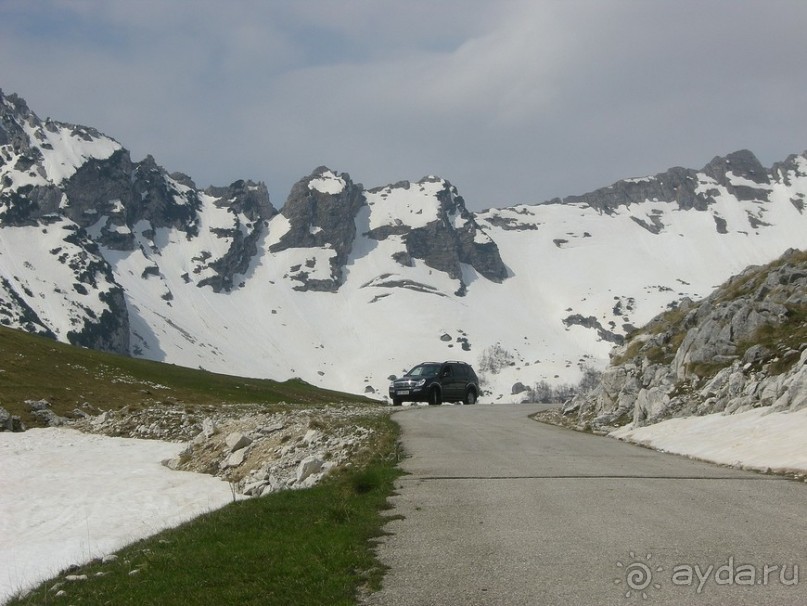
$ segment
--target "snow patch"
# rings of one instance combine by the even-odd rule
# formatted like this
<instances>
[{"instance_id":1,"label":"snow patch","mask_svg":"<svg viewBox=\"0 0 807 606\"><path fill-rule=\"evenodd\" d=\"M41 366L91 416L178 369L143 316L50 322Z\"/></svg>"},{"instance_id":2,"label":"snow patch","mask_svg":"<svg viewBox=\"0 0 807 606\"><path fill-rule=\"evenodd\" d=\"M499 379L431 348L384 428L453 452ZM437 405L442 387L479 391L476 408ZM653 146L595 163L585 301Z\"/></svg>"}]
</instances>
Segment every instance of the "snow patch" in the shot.
<instances>
[{"instance_id":1,"label":"snow patch","mask_svg":"<svg viewBox=\"0 0 807 606\"><path fill-rule=\"evenodd\" d=\"M211 476L196 473L173 471L160 464L162 460L178 456L186 444L91 435L64 428L52 428L0 434L0 513L0 604L18 592L30 589L69 566L109 554L140 538L149 536L231 502L233 497L228 484Z\"/></svg>"},{"instance_id":2,"label":"snow patch","mask_svg":"<svg viewBox=\"0 0 807 606\"><path fill-rule=\"evenodd\" d=\"M308 185L309 189L318 191L322 193L334 195L341 193L346 187L346 183L344 179L331 171L326 171L318 177L311 180Z\"/></svg>"},{"instance_id":3,"label":"snow patch","mask_svg":"<svg viewBox=\"0 0 807 606\"><path fill-rule=\"evenodd\" d=\"M794 412L772 412L765 407L741 413L727 415L720 413L697 417L674 418L643 427L634 428L632 424L611 432L610 437L648 446L663 451L721 464L762 471L807 474L807 451L804 447L804 437L807 433L807 409Z\"/></svg>"}]
</instances>

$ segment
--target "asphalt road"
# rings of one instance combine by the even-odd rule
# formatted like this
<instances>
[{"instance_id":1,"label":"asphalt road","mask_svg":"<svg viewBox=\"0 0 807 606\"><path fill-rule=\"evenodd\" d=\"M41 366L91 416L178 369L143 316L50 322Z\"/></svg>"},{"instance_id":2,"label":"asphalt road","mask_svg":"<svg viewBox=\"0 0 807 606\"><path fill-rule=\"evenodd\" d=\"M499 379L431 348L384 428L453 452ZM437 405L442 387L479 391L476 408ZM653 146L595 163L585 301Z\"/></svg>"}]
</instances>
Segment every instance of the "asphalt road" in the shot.
<instances>
[{"instance_id":1,"label":"asphalt road","mask_svg":"<svg viewBox=\"0 0 807 606\"><path fill-rule=\"evenodd\" d=\"M407 407L393 417L403 428L403 446L408 456L400 465L407 474L400 479L385 537L377 549L381 561L390 567L382 590L366 598L366 605L566 605L807 605L807 484L772 476L745 472L693 461L601 437L541 424L527 417L541 407L530 405Z\"/></svg>"}]
</instances>

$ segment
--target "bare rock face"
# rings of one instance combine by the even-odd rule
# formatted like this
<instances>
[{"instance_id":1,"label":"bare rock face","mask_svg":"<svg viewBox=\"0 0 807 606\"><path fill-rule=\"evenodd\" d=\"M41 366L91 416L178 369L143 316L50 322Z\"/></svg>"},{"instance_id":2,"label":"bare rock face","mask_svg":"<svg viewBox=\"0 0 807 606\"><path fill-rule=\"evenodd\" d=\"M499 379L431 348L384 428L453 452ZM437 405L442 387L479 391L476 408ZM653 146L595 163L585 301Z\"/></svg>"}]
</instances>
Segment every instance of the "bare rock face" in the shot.
<instances>
[{"instance_id":1,"label":"bare rock face","mask_svg":"<svg viewBox=\"0 0 807 606\"><path fill-rule=\"evenodd\" d=\"M276 252L294 248L328 248L336 253L331 258L328 278L308 278L305 271L298 273L300 285L297 290L336 291L343 281L343 271L356 235L355 217L364 202L363 189L360 184L354 184L347 173L338 174L325 167L319 167L308 176L294 185L281 213L289 221L290 229L270 250Z\"/></svg>"},{"instance_id":2,"label":"bare rock face","mask_svg":"<svg viewBox=\"0 0 807 606\"><path fill-rule=\"evenodd\" d=\"M629 337L628 342L612 354L612 364L603 374L601 383L591 392L579 395L565 407L566 414L576 417L578 424L596 429L632 422L637 425L653 423L670 417L719 412L734 413L758 407L770 407L772 411L794 411L807 407L807 251L790 251L769 266L751 268L733 278L700 303L684 302L679 308L661 315L644 328Z\"/></svg>"},{"instance_id":3,"label":"bare rock face","mask_svg":"<svg viewBox=\"0 0 807 606\"><path fill-rule=\"evenodd\" d=\"M469 264L486 278L499 283L508 277L507 269L502 260L495 242L483 235L481 229L465 206L464 200L458 194L456 188L446 181L434 178L427 178L422 181L432 180L442 183L444 187L437 193L438 209L438 219L425 226L413 229L406 236L407 253L411 257L424 260L427 265L437 270L446 272L451 278L462 279L461 264Z\"/></svg>"},{"instance_id":4,"label":"bare rock face","mask_svg":"<svg viewBox=\"0 0 807 606\"><path fill-rule=\"evenodd\" d=\"M236 287L235 276L245 273L251 260L258 254L258 241L264 234L265 222L272 218L277 212L270 202L266 184L240 180L227 187L211 187L205 190L205 194L215 199L214 206L225 209L233 216L233 225L226 227L214 228L213 233L229 242L229 248L225 254L209 263L209 268L213 270L213 275L199 281L198 286L211 286L215 292L229 291Z\"/></svg>"}]
</instances>

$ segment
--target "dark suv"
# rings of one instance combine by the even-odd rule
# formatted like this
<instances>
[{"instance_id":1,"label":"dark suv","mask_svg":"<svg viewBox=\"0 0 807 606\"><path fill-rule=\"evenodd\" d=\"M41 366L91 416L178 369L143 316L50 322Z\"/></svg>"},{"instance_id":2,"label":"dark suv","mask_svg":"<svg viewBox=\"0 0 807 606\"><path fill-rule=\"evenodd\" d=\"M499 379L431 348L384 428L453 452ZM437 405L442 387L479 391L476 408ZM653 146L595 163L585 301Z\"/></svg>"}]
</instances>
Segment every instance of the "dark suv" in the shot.
<instances>
[{"instance_id":1,"label":"dark suv","mask_svg":"<svg viewBox=\"0 0 807 606\"><path fill-rule=\"evenodd\" d=\"M438 405L444 402L463 402L467 404L475 404L479 394L479 386L477 377L471 366L467 363L455 361L440 362L425 362L417 365L400 378L394 378L389 387L389 395L394 406L400 406L403 401L416 402L427 402L432 405Z\"/></svg>"}]
</instances>

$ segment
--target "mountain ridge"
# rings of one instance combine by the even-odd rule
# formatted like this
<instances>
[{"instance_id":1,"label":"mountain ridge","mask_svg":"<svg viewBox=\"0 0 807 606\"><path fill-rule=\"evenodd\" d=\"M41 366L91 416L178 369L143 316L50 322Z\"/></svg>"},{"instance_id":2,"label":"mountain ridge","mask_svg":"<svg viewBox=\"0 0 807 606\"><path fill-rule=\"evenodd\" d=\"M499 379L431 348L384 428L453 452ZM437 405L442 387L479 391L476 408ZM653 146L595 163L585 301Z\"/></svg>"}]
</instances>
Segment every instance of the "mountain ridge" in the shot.
<instances>
[{"instance_id":1,"label":"mountain ridge","mask_svg":"<svg viewBox=\"0 0 807 606\"><path fill-rule=\"evenodd\" d=\"M265 184L246 180L201 190L189 176L166 171L149 156L135 163L121 144L93 129L38 118L20 97L0 95L0 322L84 346L219 371L280 380L296 376L316 385L382 397L386 390L386 378L423 359L460 358L482 368L488 402L513 399L515 384L574 382L587 366L603 366L613 343L682 297L705 297L713 287L748 265L770 261L789 247L804 247L807 154L793 155L767 170L746 150L716 158L700 171L678 168L650 177L624 180L590 194L471 213L453 184L435 176L367 189L343 174L321 166L296 184L280 211L272 205ZM506 363L487 363L498 354Z\"/></svg>"}]
</instances>

